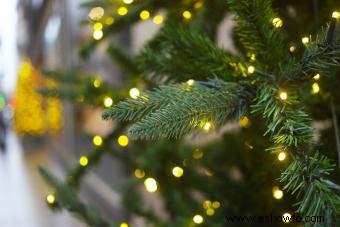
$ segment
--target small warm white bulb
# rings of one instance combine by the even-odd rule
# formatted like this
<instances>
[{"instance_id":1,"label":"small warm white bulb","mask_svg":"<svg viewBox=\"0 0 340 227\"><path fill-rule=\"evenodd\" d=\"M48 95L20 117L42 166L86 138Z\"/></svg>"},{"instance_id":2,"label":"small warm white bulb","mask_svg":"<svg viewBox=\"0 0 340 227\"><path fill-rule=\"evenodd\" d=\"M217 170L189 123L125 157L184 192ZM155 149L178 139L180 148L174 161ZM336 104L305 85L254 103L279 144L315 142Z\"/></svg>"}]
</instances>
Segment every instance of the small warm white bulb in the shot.
<instances>
[{"instance_id":1,"label":"small warm white bulb","mask_svg":"<svg viewBox=\"0 0 340 227\"><path fill-rule=\"evenodd\" d=\"M335 10L332 14L332 18L336 19L340 19L340 12L336 11Z\"/></svg>"},{"instance_id":2,"label":"small warm white bulb","mask_svg":"<svg viewBox=\"0 0 340 227\"><path fill-rule=\"evenodd\" d=\"M199 224L203 223L203 219L204 220L202 216L200 215L195 215L193 218L194 223Z\"/></svg>"},{"instance_id":3,"label":"small warm white bulb","mask_svg":"<svg viewBox=\"0 0 340 227\"><path fill-rule=\"evenodd\" d=\"M284 152L280 152L278 155L278 160L280 161L284 161L286 158L286 153Z\"/></svg>"},{"instance_id":4,"label":"small warm white bulb","mask_svg":"<svg viewBox=\"0 0 340 227\"><path fill-rule=\"evenodd\" d=\"M286 100L288 97L287 93L282 91L282 93L281 91L279 95L281 100Z\"/></svg>"},{"instance_id":5,"label":"small warm white bulb","mask_svg":"<svg viewBox=\"0 0 340 227\"><path fill-rule=\"evenodd\" d=\"M147 178L144 182L145 187L148 192L152 193L157 191L158 186L156 180L153 178Z\"/></svg>"},{"instance_id":6,"label":"small warm white bulb","mask_svg":"<svg viewBox=\"0 0 340 227\"><path fill-rule=\"evenodd\" d=\"M247 71L248 71L249 74L253 74L255 71L255 67L253 66L249 66Z\"/></svg>"},{"instance_id":7,"label":"small warm white bulb","mask_svg":"<svg viewBox=\"0 0 340 227\"><path fill-rule=\"evenodd\" d=\"M272 21L273 26L278 28L283 26L283 22L282 19L281 19L277 17L278 18L274 18Z\"/></svg>"}]
</instances>

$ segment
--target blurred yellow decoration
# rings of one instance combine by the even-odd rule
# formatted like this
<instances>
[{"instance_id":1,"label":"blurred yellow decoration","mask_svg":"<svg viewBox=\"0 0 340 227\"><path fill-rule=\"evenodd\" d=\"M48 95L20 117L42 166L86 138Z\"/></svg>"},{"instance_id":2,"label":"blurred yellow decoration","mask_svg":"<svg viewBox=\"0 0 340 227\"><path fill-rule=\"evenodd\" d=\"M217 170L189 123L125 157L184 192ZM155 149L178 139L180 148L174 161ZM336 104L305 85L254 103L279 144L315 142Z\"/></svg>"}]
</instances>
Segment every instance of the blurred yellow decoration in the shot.
<instances>
[{"instance_id":1,"label":"blurred yellow decoration","mask_svg":"<svg viewBox=\"0 0 340 227\"><path fill-rule=\"evenodd\" d=\"M144 10L140 13L140 17L142 20L146 20L150 18L150 12L146 10Z\"/></svg>"},{"instance_id":2,"label":"blurred yellow decoration","mask_svg":"<svg viewBox=\"0 0 340 227\"><path fill-rule=\"evenodd\" d=\"M144 182L145 187L148 192L153 193L157 191L158 187L156 180L153 178L147 178Z\"/></svg>"},{"instance_id":3,"label":"blurred yellow decoration","mask_svg":"<svg viewBox=\"0 0 340 227\"><path fill-rule=\"evenodd\" d=\"M103 142L103 138L101 136L97 135L93 137L93 144L96 146L101 146Z\"/></svg>"},{"instance_id":4,"label":"blurred yellow decoration","mask_svg":"<svg viewBox=\"0 0 340 227\"><path fill-rule=\"evenodd\" d=\"M55 98L45 98L35 91L40 87L55 88L56 84L53 80L49 79L44 80L40 73L34 67L29 60L25 60L20 64L18 79L14 99L14 112L13 123L15 131L20 135L28 135L39 136L48 133L58 133L62 127L63 123L62 110L61 102Z\"/></svg>"},{"instance_id":5,"label":"blurred yellow decoration","mask_svg":"<svg viewBox=\"0 0 340 227\"><path fill-rule=\"evenodd\" d=\"M312 86L312 93L316 94L319 93L320 89L320 87L318 83L313 83Z\"/></svg>"},{"instance_id":6,"label":"blurred yellow decoration","mask_svg":"<svg viewBox=\"0 0 340 227\"><path fill-rule=\"evenodd\" d=\"M50 194L46 196L46 202L50 204L54 204L54 203L56 200L55 196L51 194Z\"/></svg>"},{"instance_id":7,"label":"blurred yellow decoration","mask_svg":"<svg viewBox=\"0 0 340 227\"><path fill-rule=\"evenodd\" d=\"M197 160L202 158L204 155L204 153L199 149L195 149L192 156L193 156L193 158Z\"/></svg>"},{"instance_id":8,"label":"blurred yellow decoration","mask_svg":"<svg viewBox=\"0 0 340 227\"><path fill-rule=\"evenodd\" d=\"M87 157L86 156L82 156L81 158L80 156L79 163L80 165L84 167L88 165L89 161Z\"/></svg>"},{"instance_id":9,"label":"blurred yellow decoration","mask_svg":"<svg viewBox=\"0 0 340 227\"><path fill-rule=\"evenodd\" d=\"M124 222L120 224L120 227L129 227L127 223Z\"/></svg>"},{"instance_id":10,"label":"blurred yellow decoration","mask_svg":"<svg viewBox=\"0 0 340 227\"><path fill-rule=\"evenodd\" d=\"M184 172L184 170L180 167L177 166L172 169L172 174L177 178L179 178L183 176Z\"/></svg>"},{"instance_id":11,"label":"blurred yellow decoration","mask_svg":"<svg viewBox=\"0 0 340 227\"><path fill-rule=\"evenodd\" d=\"M278 160L280 161L284 161L286 158L286 153L283 151L279 153L278 156Z\"/></svg>"},{"instance_id":12,"label":"blurred yellow decoration","mask_svg":"<svg viewBox=\"0 0 340 227\"><path fill-rule=\"evenodd\" d=\"M272 21L273 26L279 28L283 26L283 22L282 19L281 19L277 17L278 18L274 18Z\"/></svg>"},{"instance_id":13,"label":"blurred yellow decoration","mask_svg":"<svg viewBox=\"0 0 340 227\"><path fill-rule=\"evenodd\" d=\"M203 223L204 220L202 216L200 215L195 215L193 218L194 223L199 224Z\"/></svg>"},{"instance_id":14,"label":"blurred yellow decoration","mask_svg":"<svg viewBox=\"0 0 340 227\"><path fill-rule=\"evenodd\" d=\"M125 7L120 7L119 9L118 7L117 13L121 16L123 16L127 14L128 13L128 9Z\"/></svg>"},{"instance_id":15,"label":"blurred yellow decoration","mask_svg":"<svg viewBox=\"0 0 340 227\"><path fill-rule=\"evenodd\" d=\"M90 19L94 20L98 20L102 18L104 15L104 9L101 7L95 7L91 9L88 15L90 18Z\"/></svg>"},{"instance_id":16,"label":"blurred yellow decoration","mask_svg":"<svg viewBox=\"0 0 340 227\"><path fill-rule=\"evenodd\" d=\"M184 18L188 20L192 18L192 15L190 11L186 10L187 11L184 11L182 15L183 15Z\"/></svg>"},{"instance_id":17,"label":"blurred yellow decoration","mask_svg":"<svg viewBox=\"0 0 340 227\"><path fill-rule=\"evenodd\" d=\"M118 138L118 143L121 147L125 147L127 146L129 142L129 138L125 135L120 135Z\"/></svg>"},{"instance_id":18,"label":"blurred yellow decoration","mask_svg":"<svg viewBox=\"0 0 340 227\"><path fill-rule=\"evenodd\" d=\"M239 119L239 125L244 128L249 128L251 123L250 122L249 118L245 116Z\"/></svg>"},{"instance_id":19,"label":"blurred yellow decoration","mask_svg":"<svg viewBox=\"0 0 340 227\"><path fill-rule=\"evenodd\" d=\"M145 172L144 171L140 169L136 169L134 172L136 178L140 179L144 178L145 174Z\"/></svg>"},{"instance_id":20,"label":"blurred yellow decoration","mask_svg":"<svg viewBox=\"0 0 340 227\"><path fill-rule=\"evenodd\" d=\"M278 188L280 187L275 186L274 188L273 186L272 194L273 192L273 197L278 200L282 199L284 194L283 195L283 191Z\"/></svg>"},{"instance_id":21,"label":"blurred yellow decoration","mask_svg":"<svg viewBox=\"0 0 340 227\"><path fill-rule=\"evenodd\" d=\"M156 25L162 24L164 19L163 16L159 15L156 15L153 19L154 24L158 24Z\"/></svg>"}]
</instances>

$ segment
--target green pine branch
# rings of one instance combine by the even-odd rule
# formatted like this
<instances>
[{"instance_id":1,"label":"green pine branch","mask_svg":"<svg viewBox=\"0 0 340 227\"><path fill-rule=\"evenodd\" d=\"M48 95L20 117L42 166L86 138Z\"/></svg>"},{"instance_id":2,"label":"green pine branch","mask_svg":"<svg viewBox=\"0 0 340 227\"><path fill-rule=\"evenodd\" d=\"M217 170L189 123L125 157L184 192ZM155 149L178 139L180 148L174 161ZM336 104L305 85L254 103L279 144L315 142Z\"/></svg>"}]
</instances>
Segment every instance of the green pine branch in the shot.
<instances>
[{"instance_id":1,"label":"green pine branch","mask_svg":"<svg viewBox=\"0 0 340 227\"><path fill-rule=\"evenodd\" d=\"M279 29L273 26L273 19L277 17L276 13L272 9L272 0L228 0L231 9L236 15L236 25L235 30L242 44L247 51L253 54L256 54L256 59L260 62L266 64L271 69L276 68L279 63L285 62L288 58L288 51L285 51L283 40L279 32Z\"/></svg>"},{"instance_id":2,"label":"green pine branch","mask_svg":"<svg viewBox=\"0 0 340 227\"><path fill-rule=\"evenodd\" d=\"M221 81L216 79L205 82L195 82L193 86L185 83L165 86L160 87L159 89L142 96L135 100L130 99L120 103L112 109L107 111L103 115L104 119L114 118L122 120L138 121L130 128L129 132L133 137L155 139L163 137L172 138L178 138L193 131L198 128L203 127L205 123L210 122L216 129L226 123L228 119L241 117L245 114L248 108L248 103L252 98L252 94L248 91L250 86L246 84L241 85L239 84Z\"/></svg>"},{"instance_id":3,"label":"green pine branch","mask_svg":"<svg viewBox=\"0 0 340 227\"><path fill-rule=\"evenodd\" d=\"M241 75L246 76L246 69L244 65L242 71L240 59L232 56L216 46L209 38L196 30L186 28L182 27L178 28L173 25L167 25L157 35L144 49L139 58L139 68L146 75L160 81L168 80L169 81L180 81L184 79L189 79L193 78L198 79L204 79L216 75L219 77L230 81L235 79L236 76Z\"/></svg>"}]
</instances>

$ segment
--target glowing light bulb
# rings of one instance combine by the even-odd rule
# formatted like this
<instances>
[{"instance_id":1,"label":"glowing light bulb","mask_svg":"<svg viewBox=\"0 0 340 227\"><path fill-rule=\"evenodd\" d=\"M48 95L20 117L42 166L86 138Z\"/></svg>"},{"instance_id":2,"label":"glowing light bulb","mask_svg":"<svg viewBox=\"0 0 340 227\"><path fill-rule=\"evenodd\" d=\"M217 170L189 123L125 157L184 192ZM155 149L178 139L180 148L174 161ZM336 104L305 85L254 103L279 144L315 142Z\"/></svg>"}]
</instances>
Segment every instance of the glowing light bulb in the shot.
<instances>
[{"instance_id":1,"label":"glowing light bulb","mask_svg":"<svg viewBox=\"0 0 340 227\"><path fill-rule=\"evenodd\" d=\"M102 18L104 15L104 9L101 7L95 7L91 9L88 15L90 19L94 20L98 20Z\"/></svg>"},{"instance_id":2,"label":"glowing light bulb","mask_svg":"<svg viewBox=\"0 0 340 227\"><path fill-rule=\"evenodd\" d=\"M212 125L210 122L206 122L204 123L202 128L206 131L209 131L211 129Z\"/></svg>"},{"instance_id":3,"label":"glowing light bulb","mask_svg":"<svg viewBox=\"0 0 340 227\"><path fill-rule=\"evenodd\" d=\"M247 71L248 71L249 74L253 74L255 71L255 67L253 66L249 66Z\"/></svg>"},{"instance_id":4,"label":"glowing light bulb","mask_svg":"<svg viewBox=\"0 0 340 227\"><path fill-rule=\"evenodd\" d=\"M209 216L213 216L215 214L215 210L211 208L210 208L206 210L206 214Z\"/></svg>"},{"instance_id":5,"label":"glowing light bulb","mask_svg":"<svg viewBox=\"0 0 340 227\"><path fill-rule=\"evenodd\" d=\"M245 116L239 119L239 125L244 128L248 128L250 125L250 121L248 117Z\"/></svg>"},{"instance_id":6,"label":"glowing light bulb","mask_svg":"<svg viewBox=\"0 0 340 227\"><path fill-rule=\"evenodd\" d=\"M220 208L221 204L219 201L214 201L212 204L213 208L217 209Z\"/></svg>"},{"instance_id":7,"label":"glowing light bulb","mask_svg":"<svg viewBox=\"0 0 340 227\"><path fill-rule=\"evenodd\" d=\"M112 17L107 17L105 20L105 24L108 25L112 25L114 22L114 18Z\"/></svg>"},{"instance_id":8,"label":"glowing light bulb","mask_svg":"<svg viewBox=\"0 0 340 227\"><path fill-rule=\"evenodd\" d=\"M124 0L122 1L126 4L130 4L133 3L134 0Z\"/></svg>"},{"instance_id":9,"label":"glowing light bulb","mask_svg":"<svg viewBox=\"0 0 340 227\"><path fill-rule=\"evenodd\" d=\"M142 20L148 20L150 17L150 12L146 10L143 10L142 12L141 10L140 17Z\"/></svg>"},{"instance_id":10,"label":"glowing light bulb","mask_svg":"<svg viewBox=\"0 0 340 227\"><path fill-rule=\"evenodd\" d=\"M273 197L278 200L282 199L284 194L283 195L283 191L278 188L280 187L275 186L274 188L273 186L272 194L273 192Z\"/></svg>"},{"instance_id":11,"label":"glowing light bulb","mask_svg":"<svg viewBox=\"0 0 340 227\"><path fill-rule=\"evenodd\" d=\"M179 178L183 176L184 172L184 170L180 167L177 166L172 169L172 173L175 177Z\"/></svg>"},{"instance_id":12,"label":"glowing light bulb","mask_svg":"<svg viewBox=\"0 0 340 227\"><path fill-rule=\"evenodd\" d=\"M289 223L291 220L291 214L289 213L284 213L282 216L283 222L285 223Z\"/></svg>"},{"instance_id":13,"label":"glowing light bulb","mask_svg":"<svg viewBox=\"0 0 340 227\"><path fill-rule=\"evenodd\" d=\"M279 95L281 100L286 100L288 97L287 93L283 91L282 92L281 91Z\"/></svg>"},{"instance_id":14,"label":"glowing light bulb","mask_svg":"<svg viewBox=\"0 0 340 227\"><path fill-rule=\"evenodd\" d=\"M105 97L104 100L104 106L107 107L107 108L112 106L113 105L113 101L111 97Z\"/></svg>"},{"instance_id":15,"label":"glowing light bulb","mask_svg":"<svg viewBox=\"0 0 340 227\"><path fill-rule=\"evenodd\" d=\"M335 10L332 14L332 18L339 19L340 19L340 12L336 11Z\"/></svg>"},{"instance_id":16,"label":"glowing light bulb","mask_svg":"<svg viewBox=\"0 0 340 227\"><path fill-rule=\"evenodd\" d=\"M140 169L136 169L134 172L135 177L139 179L140 179L144 178L145 174L145 172L144 171Z\"/></svg>"},{"instance_id":17,"label":"glowing light bulb","mask_svg":"<svg viewBox=\"0 0 340 227\"><path fill-rule=\"evenodd\" d=\"M79 160L79 164L84 167L88 165L89 161L87 157L85 156L81 156Z\"/></svg>"},{"instance_id":18,"label":"glowing light bulb","mask_svg":"<svg viewBox=\"0 0 340 227\"><path fill-rule=\"evenodd\" d=\"M99 22L98 22L93 25L93 30L102 30L103 26L103 24Z\"/></svg>"},{"instance_id":19,"label":"glowing light bulb","mask_svg":"<svg viewBox=\"0 0 340 227\"><path fill-rule=\"evenodd\" d=\"M277 17L278 18L274 18L272 21L273 26L278 28L283 26L283 22L282 19L281 19Z\"/></svg>"},{"instance_id":20,"label":"glowing light bulb","mask_svg":"<svg viewBox=\"0 0 340 227\"><path fill-rule=\"evenodd\" d=\"M289 51L292 53L296 51L296 46L293 45L289 47Z\"/></svg>"},{"instance_id":21,"label":"glowing light bulb","mask_svg":"<svg viewBox=\"0 0 340 227\"><path fill-rule=\"evenodd\" d=\"M205 200L203 203L203 208L205 209L207 209L211 208L212 204L213 203L209 200Z\"/></svg>"},{"instance_id":22,"label":"glowing light bulb","mask_svg":"<svg viewBox=\"0 0 340 227\"><path fill-rule=\"evenodd\" d=\"M302 38L302 42L305 46L306 45L310 42L310 38L308 37L304 37Z\"/></svg>"},{"instance_id":23,"label":"glowing light bulb","mask_svg":"<svg viewBox=\"0 0 340 227\"><path fill-rule=\"evenodd\" d=\"M320 92L320 88L319 84L315 82L315 83L312 84L312 93L315 94L319 93Z\"/></svg>"},{"instance_id":24,"label":"glowing light bulb","mask_svg":"<svg viewBox=\"0 0 340 227\"><path fill-rule=\"evenodd\" d=\"M199 224L203 223L204 220L202 216L200 215L195 215L193 218L193 222L197 224Z\"/></svg>"},{"instance_id":25,"label":"glowing light bulb","mask_svg":"<svg viewBox=\"0 0 340 227\"><path fill-rule=\"evenodd\" d=\"M193 158L197 160L202 158L204 155L204 153L199 149L195 149L192 156L193 156Z\"/></svg>"},{"instance_id":26,"label":"glowing light bulb","mask_svg":"<svg viewBox=\"0 0 340 227\"><path fill-rule=\"evenodd\" d=\"M97 135L93 137L93 144L97 146L101 146L103 142L103 140L101 136Z\"/></svg>"},{"instance_id":27,"label":"glowing light bulb","mask_svg":"<svg viewBox=\"0 0 340 227\"><path fill-rule=\"evenodd\" d=\"M183 15L184 18L188 20L192 18L192 15L190 11L186 10L187 11L184 11L182 15Z\"/></svg>"},{"instance_id":28,"label":"glowing light bulb","mask_svg":"<svg viewBox=\"0 0 340 227\"><path fill-rule=\"evenodd\" d=\"M129 227L127 223L124 222L120 224L120 227Z\"/></svg>"},{"instance_id":29,"label":"glowing light bulb","mask_svg":"<svg viewBox=\"0 0 340 227\"><path fill-rule=\"evenodd\" d=\"M117 11L118 15L123 16L127 14L128 13L128 9L125 7L120 7L120 9L119 7Z\"/></svg>"},{"instance_id":30,"label":"glowing light bulb","mask_svg":"<svg viewBox=\"0 0 340 227\"><path fill-rule=\"evenodd\" d=\"M198 9L202 7L203 5L203 1L198 1L198 2L194 4L194 8Z\"/></svg>"},{"instance_id":31,"label":"glowing light bulb","mask_svg":"<svg viewBox=\"0 0 340 227\"><path fill-rule=\"evenodd\" d=\"M95 79L93 82L93 86L97 88L99 88L101 85L101 80L99 79Z\"/></svg>"},{"instance_id":32,"label":"glowing light bulb","mask_svg":"<svg viewBox=\"0 0 340 227\"><path fill-rule=\"evenodd\" d=\"M250 59L252 61L256 61L256 55L255 54L251 54Z\"/></svg>"},{"instance_id":33,"label":"glowing light bulb","mask_svg":"<svg viewBox=\"0 0 340 227\"><path fill-rule=\"evenodd\" d=\"M189 86L193 86L195 82L195 80L191 79L187 81L187 83Z\"/></svg>"},{"instance_id":34,"label":"glowing light bulb","mask_svg":"<svg viewBox=\"0 0 340 227\"><path fill-rule=\"evenodd\" d=\"M313 78L315 80L319 80L320 78L320 74L316 74Z\"/></svg>"},{"instance_id":35,"label":"glowing light bulb","mask_svg":"<svg viewBox=\"0 0 340 227\"><path fill-rule=\"evenodd\" d=\"M126 147L127 146L129 142L129 138L125 135L122 135L118 137L118 144L122 147Z\"/></svg>"},{"instance_id":36,"label":"glowing light bulb","mask_svg":"<svg viewBox=\"0 0 340 227\"><path fill-rule=\"evenodd\" d=\"M282 151L282 153L281 151L278 155L278 160L280 161L284 161L286 158L286 153Z\"/></svg>"},{"instance_id":37,"label":"glowing light bulb","mask_svg":"<svg viewBox=\"0 0 340 227\"><path fill-rule=\"evenodd\" d=\"M103 37L103 31L101 30L94 30L93 35L93 39L98 40L102 39Z\"/></svg>"},{"instance_id":38,"label":"glowing light bulb","mask_svg":"<svg viewBox=\"0 0 340 227\"><path fill-rule=\"evenodd\" d=\"M132 88L131 90L130 88L129 94L131 98L136 99L140 96L140 92L138 88Z\"/></svg>"},{"instance_id":39,"label":"glowing light bulb","mask_svg":"<svg viewBox=\"0 0 340 227\"><path fill-rule=\"evenodd\" d=\"M163 16L159 15L156 15L153 19L153 23L157 25L158 25L162 24L164 19Z\"/></svg>"},{"instance_id":40,"label":"glowing light bulb","mask_svg":"<svg viewBox=\"0 0 340 227\"><path fill-rule=\"evenodd\" d=\"M144 182L145 187L148 192L153 193L157 191L158 186L156 180L153 178L147 178Z\"/></svg>"},{"instance_id":41,"label":"glowing light bulb","mask_svg":"<svg viewBox=\"0 0 340 227\"><path fill-rule=\"evenodd\" d=\"M54 204L56 200L55 196L51 194L50 194L46 196L46 202L49 204Z\"/></svg>"}]
</instances>

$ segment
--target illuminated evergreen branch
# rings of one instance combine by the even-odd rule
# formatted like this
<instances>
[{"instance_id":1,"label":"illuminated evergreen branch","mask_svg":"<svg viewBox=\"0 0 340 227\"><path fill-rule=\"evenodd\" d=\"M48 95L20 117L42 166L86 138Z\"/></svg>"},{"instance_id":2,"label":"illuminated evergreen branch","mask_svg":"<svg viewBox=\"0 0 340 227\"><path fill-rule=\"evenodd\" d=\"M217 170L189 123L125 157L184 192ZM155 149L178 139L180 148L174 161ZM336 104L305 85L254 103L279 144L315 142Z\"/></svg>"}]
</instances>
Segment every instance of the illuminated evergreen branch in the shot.
<instances>
[{"instance_id":1,"label":"illuminated evergreen branch","mask_svg":"<svg viewBox=\"0 0 340 227\"><path fill-rule=\"evenodd\" d=\"M128 100L120 103L115 107L103 114L104 118L117 118L123 120L137 120L137 123L130 128L129 132L132 136L136 137L156 139L161 137L174 138L178 138L193 131L196 128L203 127L206 122L210 122L217 128L223 125L230 117L235 118L243 116L247 110L248 102L252 99L252 95L248 92L249 86L224 82L220 80L212 80L210 88L206 84L196 83L194 85L182 84L178 84L160 87L160 89L142 96L136 100ZM216 87L211 88L212 84Z\"/></svg>"},{"instance_id":2,"label":"illuminated evergreen branch","mask_svg":"<svg viewBox=\"0 0 340 227\"><path fill-rule=\"evenodd\" d=\"M297 203L298 209L297 211L305 216L322 216L325 222L319 223L305 223L305 227L320 226L335 226L335 220L340 216L340 196L333 189L335 184L323 178L325 176L329 175L331 170L332 172L335 166L327 158L316 153L314 156L300 157L294 160L286 170L282 173L281 182L285 185L284 189L296 195L300 201Z\"/></svg>"},{"instance_id":3,"label":"illuminated evergreen branch","mask_svg":"<svg viewBox=\"0 0 340 227\"><path fill-rule=\"evenodd\" d=\"M139 56L140 70L146 75L158 80L164 81L164 79L169 80L179 80L195 78L196 79L204 79L216 75L227 80L235 80L235 77L239 75L246 75L246 68L242 64L238 58L232 56L216 46L210 39L199 32L185 28L179 28L172 25L167 25L144 49L143 53Z\"/></svg>"},{"instance_id":4,"label":"illuminated evergreen branch","mask_svg":"<svg viewBox=\"0 0 340 227\"><path fill-rule=\"evenodd\" d=\"M230 7L233 12L236 13L236 19L237 25L235 29L240 40L245 49L253 54L256 54L256 59L261 62L270 67L270 69L276 68L279 63L285 62L288 58L287 52L284 47L283 41L278 29L273 24L273 19L277 17L272 8L272 0L229 0ZM272 72L277 73L278 71Z\"/></svg>"}]
</instances>

